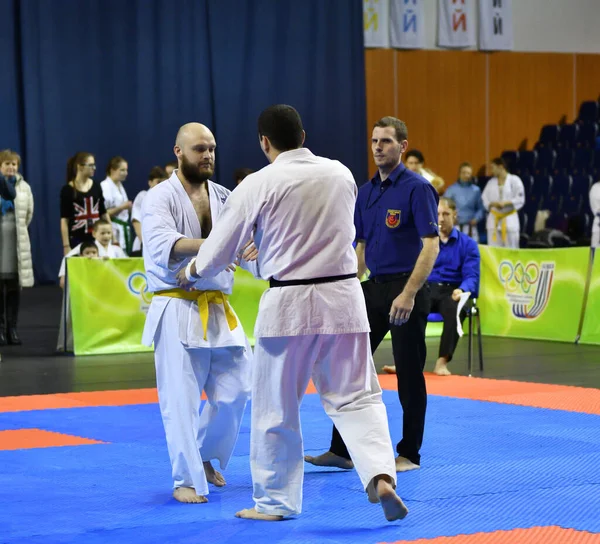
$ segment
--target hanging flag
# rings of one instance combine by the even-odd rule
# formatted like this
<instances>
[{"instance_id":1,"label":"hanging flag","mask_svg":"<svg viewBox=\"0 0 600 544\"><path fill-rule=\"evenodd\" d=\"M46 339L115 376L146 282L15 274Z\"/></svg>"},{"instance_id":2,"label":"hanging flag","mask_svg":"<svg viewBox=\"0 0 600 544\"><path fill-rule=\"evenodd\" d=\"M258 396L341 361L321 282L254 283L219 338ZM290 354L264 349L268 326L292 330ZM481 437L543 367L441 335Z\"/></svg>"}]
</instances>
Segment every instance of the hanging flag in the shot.
<instances>
[{"instance_id":1,"label":"hanging flag","mask_svg":"<svg viewBox=\"0 0 600 544\"><path fill-rule=\"evenodd\" d=\"M438 0L438 43L439 47L452 48L463 48L475 46L476 42L475 37L475 24L473 8L473 0Z\"/></svg>"},{"instance_id":2,"label":"hanging flag","mask_svg":"<svg viewBox=\"0 0 600 544\"><path fill-rule=\"evenodd\" d=\"M512 0L479 0L480 27L479 30L479 49L487 51L502 50L512 50L514 46L513 37L512 14Z\"/></svg>"},{"instance_id":3,"label":"hanging flag","mask_svg":"<svg viewBox=\"0 0 600 544\"><path fill-rule=\"evenodd\" d=\"M391 0L390 31L391 46L395 48L406 49L425 49L424 1L425 0Z\"/></svg>"},{"instance_id":4,"label":"hanging flag","mask_svg":"<svg viewBox=\"0 0 600 544\"><path fill-rule=\"evenodd\" d=\"M363 9L364 37L365 47L370 48L389 48L389 0L364 0Z\"/></svg>"}]
</instances>

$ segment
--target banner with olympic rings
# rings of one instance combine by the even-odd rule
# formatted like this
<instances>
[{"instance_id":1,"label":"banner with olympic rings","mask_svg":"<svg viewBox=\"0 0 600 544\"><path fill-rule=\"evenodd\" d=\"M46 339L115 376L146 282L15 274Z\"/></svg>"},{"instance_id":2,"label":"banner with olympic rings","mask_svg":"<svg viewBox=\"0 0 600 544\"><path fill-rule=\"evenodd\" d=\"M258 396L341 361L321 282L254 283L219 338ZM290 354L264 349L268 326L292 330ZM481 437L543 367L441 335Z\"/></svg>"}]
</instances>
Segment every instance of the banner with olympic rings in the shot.
<instances>
[{"instance_id":1,"label":"banner with olympic rings","mask_svg":"<svg viewBox=\"0 0 600 544\"><path fill-rule=\"evenodd\" d=\"M486 335L574 342L577 337L583 304L590 252L589 248L581 248L518 250L485 246L479 246L481 257L481 274L479 306L481 310L482 333Z\"/></svg>"},{"instance_id":2,"label":"banner with olympic rings","mask_svg":"<svg viewBox=\"0 0 600 544\"><path fill-rule=\"evenodd\" d=\"M579 343L592 344L600 344L600 251L596 249L592 270L582 331Z\"/></svg>"}]
</instances>

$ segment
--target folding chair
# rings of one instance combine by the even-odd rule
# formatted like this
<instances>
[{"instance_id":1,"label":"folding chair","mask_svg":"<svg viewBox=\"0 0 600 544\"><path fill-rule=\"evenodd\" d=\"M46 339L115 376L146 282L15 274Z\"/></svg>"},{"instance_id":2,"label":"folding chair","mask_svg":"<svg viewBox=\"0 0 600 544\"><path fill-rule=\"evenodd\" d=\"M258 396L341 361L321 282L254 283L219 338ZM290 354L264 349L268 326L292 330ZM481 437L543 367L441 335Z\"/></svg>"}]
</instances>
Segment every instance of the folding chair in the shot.
<instances>
[{"instance_id":1,"label":"folding chair","mask_svg":"<svg viewBox=\"0 0 600 544\"><path fill-rule=\"evenodd\" d=\"M479 360L479 369L482 374L484 369L483 353L481 327L480 320L480 311L478 307L476 298L472 298L471 303L467 311L469 333L468 346L468 375L472 377L472 369L473 349L475 321L476 321L477 331L478 350Z\"/></svg>"}]
</instances>

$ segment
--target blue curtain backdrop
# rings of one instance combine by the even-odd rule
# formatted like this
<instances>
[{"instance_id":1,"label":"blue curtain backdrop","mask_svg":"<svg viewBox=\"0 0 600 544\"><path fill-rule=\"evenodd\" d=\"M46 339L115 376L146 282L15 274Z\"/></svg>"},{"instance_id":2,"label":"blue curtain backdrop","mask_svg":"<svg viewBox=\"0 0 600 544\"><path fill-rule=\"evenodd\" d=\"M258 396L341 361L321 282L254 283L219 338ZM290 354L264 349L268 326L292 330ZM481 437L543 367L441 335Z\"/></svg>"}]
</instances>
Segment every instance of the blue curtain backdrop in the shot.
<instances>
[{"instance_id":1,"label":"blue curtain backdrop","mask_svg":"<svg viewBox=\"0 0 600 544\"><path fill-rule=\"evenodd\" d=\"M172 149L178 126L189 121L201 121L214 130L218 144L215 180L232 189L234 170L239 167L262 168L266 163L258 145L256 121L261 109L278 102L293 104L302 115L307 133L306 146L316 153L341 160L353 171L359 185L367 176L362 5L361 0L183 0L176 3L165 0L0 0L0 7L14 23L0 33L0 44L7 55L7 84L0 89L2 132L1 148L12 147L22 152L24 173L34 192L36 211L31 230L36 275L38 282L55 282L62 253L59 226L59 190L65 182L66 159L81 149L94 153L98 167L96 181L102 181L107 160L121 154L129 163L128 193L131 199L146 186L147 171L154 165L174 160Z\"/></svg>"}]
</instances>

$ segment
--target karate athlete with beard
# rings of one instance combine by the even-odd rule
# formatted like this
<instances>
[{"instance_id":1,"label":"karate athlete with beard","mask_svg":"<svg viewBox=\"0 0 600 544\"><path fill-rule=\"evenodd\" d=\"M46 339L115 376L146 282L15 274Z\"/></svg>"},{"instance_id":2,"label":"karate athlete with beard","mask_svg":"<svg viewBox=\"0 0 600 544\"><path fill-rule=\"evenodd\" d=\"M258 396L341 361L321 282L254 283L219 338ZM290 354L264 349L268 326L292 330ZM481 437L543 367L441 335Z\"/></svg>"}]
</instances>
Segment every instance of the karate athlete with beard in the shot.
<instances>
[{"instance_id":1,"label":"karate athlete with beard","mask_svg":"<svg viewBox=\"0 0 600 544\"><path fill-rule=\"evenodd\" d=\"M262 296L255 331L257 340L253 366L251 439L250 454L255 507L236 513L241 518L275 521L301 512L304 468L299 408L310 379L314 381L326 412L344 437L362 484L371 502L380 502L387 520L402 519L408 511L396 492L396 473L386 411L370 350L368 321L364 299L357 275L357 258L352 245L354 238L354 211L357 189L351 171L339 162L316 156L303 146L305 136L299 114L291 106L277 105L263 110L258 122L261 149L272 164L249 176L231 194L216 225L200 249L187 274L205 281L222 273L252 235L259 249L258 266L262 278L270 279L270 288ZM179 273L180 284L185 287L190 284L184 273Z\"/></svg>"},{"instance_id":2,"label":"karate athlete with beard","mask_svg":"<svg viewBox=\"0 0 600 544\"><path fill-rule=\"evenodd\" d=\"M148 192L143 204L142 221L143 253L149 291L154 294L147 316L142 343L154 346L159 401L172 468L175 500L187 503L207 503L208 482L220 487L226 485L223 476L212 467L211 460L218 459L222 470L226 467L236 442L243 413L249 396L251 351L241 324L226 298L232 291L233 273L225 267L220 273L193 283L193 292L177 289L177 272L185 269L190 257L194 256L218 219L230 191L208 179L213 175L216 143L213 135L207 127L197 123L190 123L181 127L177 135L174 151L179 167L169 178ZM203 389L208 399L200 415L200 400Z\"/></svg>"}]
</instances>

